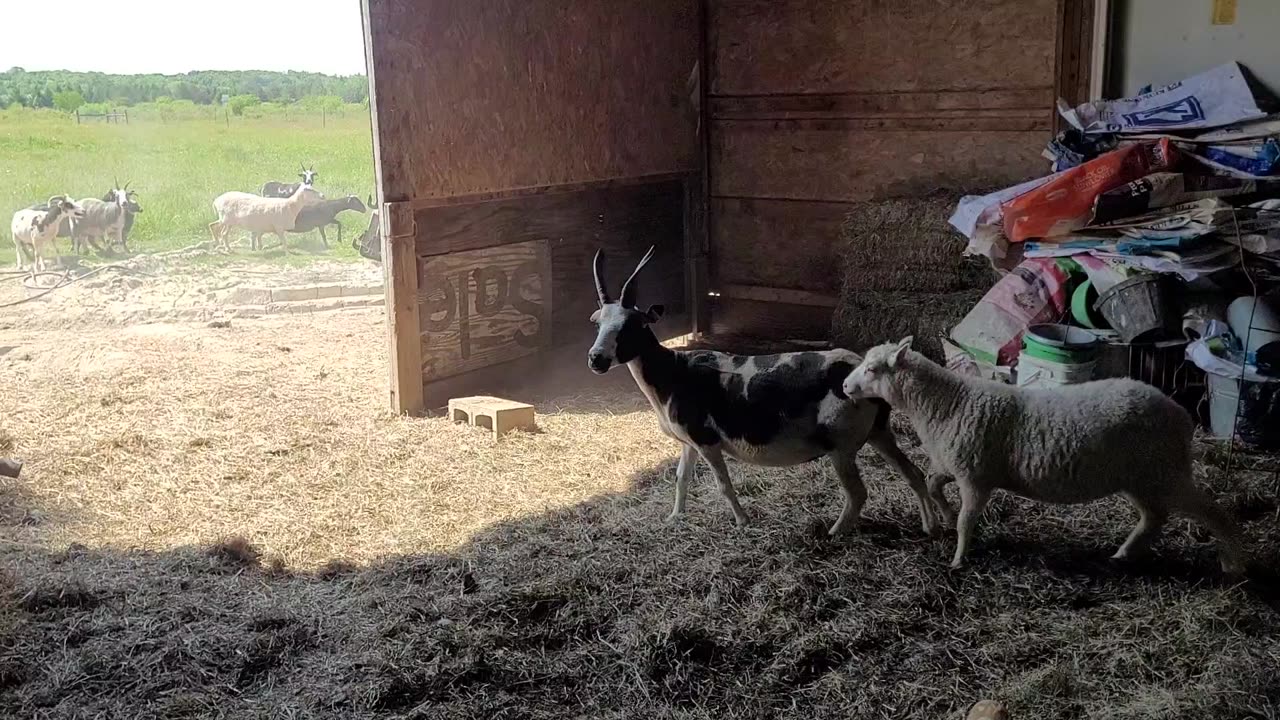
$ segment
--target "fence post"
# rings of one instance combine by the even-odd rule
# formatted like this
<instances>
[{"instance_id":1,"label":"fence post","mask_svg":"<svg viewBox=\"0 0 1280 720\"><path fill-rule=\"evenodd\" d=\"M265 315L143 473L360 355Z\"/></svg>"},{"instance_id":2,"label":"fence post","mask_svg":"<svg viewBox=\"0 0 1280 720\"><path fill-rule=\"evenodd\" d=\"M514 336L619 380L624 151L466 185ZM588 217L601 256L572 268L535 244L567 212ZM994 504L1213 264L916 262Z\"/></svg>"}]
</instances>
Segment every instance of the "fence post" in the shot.
<instances>
[{"instance_id":1,"label":"fence post","mask_svg":"<svg viewBox=\"0 0 1280 720\"><path fill-rule=\"evenodd\" d=\"M78 126L80 123L80 114L78 110L79 109L75 110L75 116L77 124Z\"/></svg>"}]
</instances>

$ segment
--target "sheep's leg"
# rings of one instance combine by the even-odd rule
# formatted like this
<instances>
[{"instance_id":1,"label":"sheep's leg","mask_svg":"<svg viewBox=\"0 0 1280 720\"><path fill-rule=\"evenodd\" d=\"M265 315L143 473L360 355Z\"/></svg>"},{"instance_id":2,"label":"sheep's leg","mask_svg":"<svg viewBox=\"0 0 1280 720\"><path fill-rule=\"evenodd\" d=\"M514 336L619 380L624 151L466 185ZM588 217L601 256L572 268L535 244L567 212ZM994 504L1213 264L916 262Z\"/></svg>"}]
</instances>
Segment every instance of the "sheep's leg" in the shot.
<instances>
[{"instance_id":1,"label":"sheep's leg","mask_svg":"<svg viewBox=\"0 0 1280 720\"><path fill-rule=\"evenodd\" d=\"M923 532L931 536L938 536L941 531L937 513L928 495L923 472L900 450L893 432L887 429L871 435L867 440L873 449L900 475L904 478L917 497Z\"/></svg>"},{"instance_id":2,"label":"sheep's leg","mask_svg":"<svg viewBox=\"0 0 1280 720\"><path fill-rule=\"evenodd\" d=\"M258 233L251 233L251 251L257 251L262 249L262 235Z\"/></svg>"},{"instance_id":3,"label":"sheep's leg","mask_svg":"<svg viewBox=\"0 0 1280 720\"><path fill-rule=\"evenodd\" d=\"M1115 560L1128 560L1134 552L1143 550L1156 538L1167 520L1168 512L1163 503L1153 501L1149 499L1139 498L1129 493L1123 493L1124 497L1133 505L1140 515L1139 521L1123 544L1111 558Z\"/></svg>"},{"instance_id":4,"label":"sheep's leg","mask_svg":"<svg viewBox=\"0 0 1280 720\"><path fill-rule=\"evenodd\" d=\"M667 519L672 522L685 512L688 485L695 473L697 458L697 451L691 446L683 444L676 472L676 479L674 507Z\"/></svg>"},{"instance_id":5,"label":"sheep's leg","mask_svg":"<svg viewBox=\"0 0 1280 720\"><path fill-rule=\"evenodd\" d=\"M225 242L223 236L224 226L220 221L216 221L208 225L214 244L225 248Z\"/></svg>"},{"instance_id":6,"label":"sheep's leg","mask_svg":"<svg viewBox=\"0 0 1280 720\"><path fill-rule=\"evenodd\" d=\"M747 525L748 519L739 502L722 452L719 447L703 447L699 446L698 451L711 468L716 479L720 490L731 507L737 525L742 526Z\"/></svg>"},{"instance_id":7,"label":"sheep's leg","mask_svg":"<svg viewBox=\"0 0 1280 720\"><path fill-rule=\"evenodd\" d=\"M957 522L957 544L951 567L956 568L961 567L979 518L990 499L991 492L975 485L970 478L958 478L961 491L961 508Z\"/></svg>"},{"instance_id":8,"label":"sheep's leg","mask_svg":"<svg viewBox=\"0 0 1280 720\"><path fill-rule=\"evenodd\" d=\"M287 255L288 251L287 240L285 231L280 229L276 229L275 234L280 238L282 252Z\"/></svg>"},{"instance_id":9,"label":"sheep's leg","mask_svg":"<svg viewBox=\"0 0 1280 720\"><path fill-rule=\"evenodd\" d=\"M1245 555L1241 547L1239 530L1235 522L1206 494L1192 486L1181 492L1175 499L1174 509L1186 514L1197 520L1208 528L1218 541L1221 567L1224 573L1231 575L1242 575L1245 570Z\"/></svg>"},{"instance_id":10,"label":"sheep's leg","mask_svg":"<svg viewBox=\"0 0 1280 720\"><path fill-rule=\"evenodd\" d=\"M934 507L941 516L946 527L955 527L957 520L956 514L945 495L945 486L956 479L948 474L934 471L930 474L927 482L929 493L934 503Z\"/></svg>"},{"instance_id":11,"label":"sheep's leg","mask_svg":"<svg viewBox=\"0 0 1280 720\"><path fill-rule=\"evenodd\" d=\"M829 535L834 536L846 533L857 525L863 507L867 498L867 491L856 462L856 451L850 452L837 451L830 455L831 460L844 494L844 505L841 513L834 525L829 530Z\"/></svg>"}]
</instances>

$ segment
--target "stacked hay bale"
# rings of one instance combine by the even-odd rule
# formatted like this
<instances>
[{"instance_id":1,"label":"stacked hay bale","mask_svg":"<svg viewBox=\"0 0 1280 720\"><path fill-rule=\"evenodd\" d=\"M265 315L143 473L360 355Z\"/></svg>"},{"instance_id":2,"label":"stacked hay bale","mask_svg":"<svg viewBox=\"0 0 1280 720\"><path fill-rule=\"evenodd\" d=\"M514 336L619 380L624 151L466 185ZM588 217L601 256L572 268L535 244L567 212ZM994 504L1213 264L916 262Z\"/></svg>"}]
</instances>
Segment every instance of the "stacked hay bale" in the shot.
<instances>
[{"instance_id":1,"label":"stacked hay bale","mask_svg":"<svg viewBox=\"0 0 1280 720\"><path fill-rule=\"evenodd\" d=\"M830 334L834 345L861 351L873 345L910 334L915 335L917 349L938 361L943 357L941 341L996 281L996 275L985 259L963 256L963 239L946 223L960 196L954 193L936 192L921 198L870 201L857 205L846 217L836 251L840 262L841 287Z\"/></svg>"}]
</instances>

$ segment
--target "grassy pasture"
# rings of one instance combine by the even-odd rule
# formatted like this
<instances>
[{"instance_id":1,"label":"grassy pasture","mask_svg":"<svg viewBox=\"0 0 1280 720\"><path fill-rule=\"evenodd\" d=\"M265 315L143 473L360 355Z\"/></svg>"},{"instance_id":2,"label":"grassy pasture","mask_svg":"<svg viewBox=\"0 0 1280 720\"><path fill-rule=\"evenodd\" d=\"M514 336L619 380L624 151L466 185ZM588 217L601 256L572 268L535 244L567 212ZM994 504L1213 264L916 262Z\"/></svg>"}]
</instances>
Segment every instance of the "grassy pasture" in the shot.
<instances>
[{"instance_id":1,"label":"grassy pasture","mask_svg":"<svg viewBox=\"0 0 1280 720\"><path fill-rule=\"evenodd\" d=\"M130 124L75 123L74 118L57 112L16 109L0 112L0 207L4 220L5 248L8 244L8 219L14 211L64 192L76 198L100 197L116 180L132 182L143 210L130 235L131 248L145 252L180 248L209 238L207 226L215 217L210 201L227 190L257 192L267 180L293 181L300 161L314 166L319 173L317 187L330 198L352 193L365 200L374 190L371 128L367 114L350 110L338 116L266 116L215 121L210 117L187 118L131 117ZM356 257L348 239L364 231L369 217L350 212L342 214L344 244L337 247L330 232L331 257ZM291 246L320 250L319 236L291 239ZM11 262L11 252L0 253L0 262ZM60 251L69 251L64 240Z\"/></svg>"}]
</instances>

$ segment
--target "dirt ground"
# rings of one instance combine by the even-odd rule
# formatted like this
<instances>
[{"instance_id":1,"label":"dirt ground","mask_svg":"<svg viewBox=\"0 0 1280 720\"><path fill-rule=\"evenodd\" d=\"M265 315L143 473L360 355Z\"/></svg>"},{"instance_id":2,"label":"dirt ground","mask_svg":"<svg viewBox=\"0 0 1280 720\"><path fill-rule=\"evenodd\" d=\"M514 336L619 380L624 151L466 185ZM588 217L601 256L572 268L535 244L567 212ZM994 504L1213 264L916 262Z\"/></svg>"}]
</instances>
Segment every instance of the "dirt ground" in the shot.
<instances>
[{"instance_id":1,"label":"dirt ground","mask_svg":"<svg viewBox=\"0 0 1280 720\"><path fill-rule=\"evenodd\" d=\"M872 453L861 459L872 492L859 533L832 541L823 533L840 508L834 475L824 463L789 469L732 468L753 524L738 530L703 468L684 520L667 524L675 454L625 374L538 399L539 431L495 441L483 431L435 419L403 419L387 413L385 326L380 308L232 320L227 327L194 322L134 322L107 311L67 319L66 300L0 309L0 454L27 460L21 481L0 480L0 710L3 717L249 718L957 718L980 697L1001 698L1017 718L1280 718L1280 568L1275 461L1237 454L1227 476L1222 449L1203 445L1199 476L1243 522L1254 561L1249 580L1233 585L1220 580L1211 539L1188 522L1173 522L1149 558L1124 567L1106 560L1136 519L1120 500L1064 509L1000 497L987 513L968 569L948 571L951 540L922 537L911 496ZM89 287L85 307L101 301Z\"/></svg>"}]
</instances>

